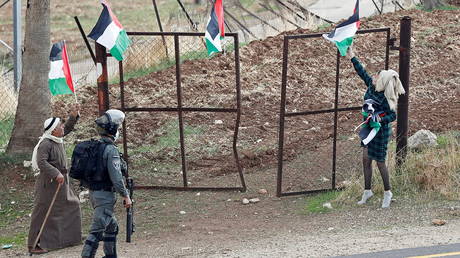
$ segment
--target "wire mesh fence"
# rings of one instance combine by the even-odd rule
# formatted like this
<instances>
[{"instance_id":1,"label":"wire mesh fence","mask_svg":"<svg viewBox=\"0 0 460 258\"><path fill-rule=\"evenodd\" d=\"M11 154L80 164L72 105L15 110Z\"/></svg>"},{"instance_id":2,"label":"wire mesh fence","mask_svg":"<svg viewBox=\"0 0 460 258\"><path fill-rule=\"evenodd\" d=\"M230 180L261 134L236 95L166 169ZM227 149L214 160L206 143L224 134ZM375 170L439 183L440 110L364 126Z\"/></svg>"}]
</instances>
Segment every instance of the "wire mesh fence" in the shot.
<instances>
[{"instance_id":1,"label":"wire mesh fence","mask_svg":"<svg viewBox=\"0 0 460 258\"><path fill-rule=\"evenodd\" d=\"M13 63L13 53L8 49L0 47L0 151L6 148L13 125L15 112L17 105L17 93L14 88Z\"/></svg>"}]
</instances>

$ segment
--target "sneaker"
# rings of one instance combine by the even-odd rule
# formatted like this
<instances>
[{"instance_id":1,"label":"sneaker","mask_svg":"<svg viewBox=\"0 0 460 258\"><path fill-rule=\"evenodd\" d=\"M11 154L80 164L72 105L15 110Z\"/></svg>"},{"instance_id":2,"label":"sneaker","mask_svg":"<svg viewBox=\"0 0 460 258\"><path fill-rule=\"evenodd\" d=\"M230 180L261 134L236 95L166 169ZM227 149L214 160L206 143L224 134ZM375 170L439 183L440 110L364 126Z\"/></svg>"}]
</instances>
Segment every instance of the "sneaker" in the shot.
<instances>
[{"instance_id":1,"label":"sneaker","mask_svg":"<svg viewBox=\"0 0 460 258\"><path fill-rule=\"evenodd\" d=\"M362 198L358 203L358 205L361 205L366 203L369 198L373 196L373 194L372 190L364 190L362 197Z\"/></svg>"},{"instance_id":2,"label":"sneaker","mask_svg":"<svg viewBox=\"0 0 460 258\"><path fill-rule=\"evenodd\" d=\"M388 208L390 205L392 198L393 195L391 191L389 190L384 192L384 196L382 204L382 208Z\"/></svg>"}]
</instances>

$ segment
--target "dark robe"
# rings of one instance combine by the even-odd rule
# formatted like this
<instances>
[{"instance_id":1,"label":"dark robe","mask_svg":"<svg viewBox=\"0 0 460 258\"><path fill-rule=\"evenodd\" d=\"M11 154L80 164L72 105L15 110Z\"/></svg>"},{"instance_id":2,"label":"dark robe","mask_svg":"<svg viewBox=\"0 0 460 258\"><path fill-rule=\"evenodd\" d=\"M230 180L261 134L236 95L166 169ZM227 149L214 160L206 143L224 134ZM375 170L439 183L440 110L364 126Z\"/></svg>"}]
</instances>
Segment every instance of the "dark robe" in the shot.
<instances>
[{"instance_id":1,"label":"dark robe","mask_svg":"<svg viewBox=\"0 0 460 258\"><path fill-rule=\"evenodd\" d=\"M63 144L57 143L49 139L44 139L39 145L37 153L37 163L40 171L35 184L35 195L34 208L31 217L31 223L28 238L28 247L31 248L38 234L54 195L57 189L58 183L54 180L61 172L65 179L65 183L61 187L39 240L40 247L47 249L57 249L75 245L81 244L82 240L81 233L81 213L79 200L69 184L69 178L67 173L66 154ZM78 118L70 117L65 125L64 134L66 135L72 131Z\"/></svg>"}]
</instances>

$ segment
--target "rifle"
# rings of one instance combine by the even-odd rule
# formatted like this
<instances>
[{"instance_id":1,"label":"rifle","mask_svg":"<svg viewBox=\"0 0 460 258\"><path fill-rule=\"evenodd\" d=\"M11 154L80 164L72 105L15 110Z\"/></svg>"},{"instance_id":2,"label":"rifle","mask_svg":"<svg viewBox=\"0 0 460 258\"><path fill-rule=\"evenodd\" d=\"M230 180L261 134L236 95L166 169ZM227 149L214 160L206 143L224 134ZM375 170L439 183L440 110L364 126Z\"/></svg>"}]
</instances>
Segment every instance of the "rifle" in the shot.
<instances>
[{"instance_id":1,"label":"rifle","mask_svg":"<svg viewBox=\"0 0 460 258\"><path fill-rule=\"evenodd\" d=\"M133 197L134 183L132 178L128 177L126 180L127 188L129 192L129 196L132 201L132 203L131 207L126 209L127 215L126 220L127 218L126 225L126 242L130 243L132 234L135 232L134 213L133 207L134 205Z\"/></svg>"},{"instance_id":2,"label":"rifle","mask_svg":"<svg viewBox=\"0 0 460 258\"><path fill-rule=\"evenodd\" d=\"M123 175L126 179L126 186L129 192L129 196L132 202L132 203L131 207L126 209L127 214L126 219L126 242L130 243L132 234L135 232L134 213L134 208L133 210L134 202L133 197L134 187L134 183L133 179L129 177L128 168L126 161L124 159L122 154L120 152L121 162L121 170Z\"/></svg>"}]
</instances>

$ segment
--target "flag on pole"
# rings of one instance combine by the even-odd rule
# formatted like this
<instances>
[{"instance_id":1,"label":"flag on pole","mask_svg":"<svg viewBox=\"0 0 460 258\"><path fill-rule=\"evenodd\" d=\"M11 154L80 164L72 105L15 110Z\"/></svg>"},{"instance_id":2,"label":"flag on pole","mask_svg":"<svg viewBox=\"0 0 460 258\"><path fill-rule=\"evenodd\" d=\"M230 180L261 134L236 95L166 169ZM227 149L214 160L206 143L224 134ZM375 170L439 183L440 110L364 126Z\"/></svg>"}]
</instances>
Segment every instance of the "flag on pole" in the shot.
<instances>
[{"instance_id":1,"label":"flag on pole","mask_svg":"<svg viewBox=\"0 0 460 258\"><path fill-rule=\"evenodd\" d=\"M359 13L359 0L356 0L355 8L352 16L345 21L338 25L333 31L328 34L323 34L323 37L328 40L335 43L341 55L345 57L348 47L353 43L353 38L360 26Z\"/></svg>"},{"instance_id":2,"label":"flag on pole","mask_svg":"<svg viewBox=\"0 0 460 258\"><path fill-rule=\"evenodd\" d=\"M74 94L74 87L71 74L68 58L65 42L62 41L57 43L53 44L50 54L50 61L49 82L49 86L52 96L63 94Z\"/></svg>"},{"instance_id":3,"label":"flag on pole","mask_svg":"<svg viewBox=\"0 0 460 258\"><path fill-rule=\"evenodd\" d=\"M207 50L209 56L214 53L222 51L221 40L225 37L224 26L224 14L222 0L216 0L214 5L211 11L211 14L206 27L205 38Z\"/></svg>"},{"instance_id":4,"label":"flag on pole","mask_svg":"<svg viewBox=\"0 0 460 258\"><path fill-rule=\"evenodd\" d=\"M94 39L98 43L109 49L110 53L114 57L119 61L123 60L123 54L130 44L131 42L128 37L126 32L122 26L117 18L112 11L107 1L105 0L100 0L103 7L102 12L96 24L92 30L88 37Z\"/></svg>"}]
</instances>

